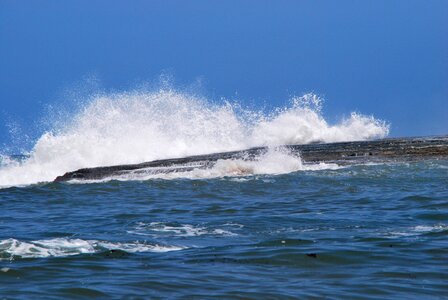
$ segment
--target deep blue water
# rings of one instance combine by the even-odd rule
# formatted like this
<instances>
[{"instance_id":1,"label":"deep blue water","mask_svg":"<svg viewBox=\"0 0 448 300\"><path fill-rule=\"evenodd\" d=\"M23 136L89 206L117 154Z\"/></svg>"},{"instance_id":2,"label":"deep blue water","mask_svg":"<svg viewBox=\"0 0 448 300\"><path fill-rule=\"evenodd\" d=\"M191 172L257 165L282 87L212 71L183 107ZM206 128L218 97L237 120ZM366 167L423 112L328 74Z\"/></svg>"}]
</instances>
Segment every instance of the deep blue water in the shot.
<instances>
[{"instance_id":1,"label":"deep blue water","mask_svg":"<svg viewBox=\"0 0 448 300\"><path fill-rule=\"evenodd\" d=\"M0 298L42 298L46 299L67 297L124 298L205 298L209 299L312 298L365 298L440 299L448 297L448 160L405 163L351 166L334 170L301 171L282 175L263 175L194 180L188 179L133 181L114 181L87 184L51 183L0 189Z\"/></svg>"}]
</instances>

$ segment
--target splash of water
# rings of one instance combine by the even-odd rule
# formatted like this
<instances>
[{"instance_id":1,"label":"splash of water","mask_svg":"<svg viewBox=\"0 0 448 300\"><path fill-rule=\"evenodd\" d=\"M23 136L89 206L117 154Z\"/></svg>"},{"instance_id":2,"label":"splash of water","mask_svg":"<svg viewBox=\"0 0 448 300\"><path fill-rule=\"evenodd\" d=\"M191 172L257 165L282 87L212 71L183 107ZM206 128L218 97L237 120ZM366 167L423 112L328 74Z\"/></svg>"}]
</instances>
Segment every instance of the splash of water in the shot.
<instances>
[{"instance_id":1,"label":"splash of water","mask_svg":"<svg viewBox=\"0 0 448 300\"><path fill-rule=\"evenodd\" d=\"M141 174L128 174L113 178L117 180L145 180L158 178L161 179L175 179L179 178L194 179L202 179L224 177L245 177L255 175L261 175L265 174L278 175L304 170L310 170L310 171L326 169L339 169L341 167L333 163L326 163L310 164L304 165L300 157L291 153L287 149L279 148L271 148L264 154L258 156L251 160L239 159L232 159L218 160L214 166L207 169L197 168L191 171L183 172L175 172L152 174L147 175Z\"/></svg>"},{"instance_id":2,"label":"splash of water","mask_svg":"<svg viewBox=\"0 0 448 300\"><path fill-rule=\"evenodd\" d=\"M310 94L292 99L291 106L266 115L256 111L241 111L238 106L227 103L221 104L213 104L202 98L168 89L163 89L155 92L134 92L95 96L69 119L41 135L25 162L3 165L0 169L0 186L23 185L49 181L66 172L87 167L134 163L153 160L236 150L257 146L274 146L286 144L303 144L316 141L327 142L334 142L382 138L388 134L388 124L369 116L354 113L348 118L335 125L328 124L321 112L321 101L317 96ZM281 173L299 170L301 166L297 161L287 163L287 155L274 158L275 164L265 159L266 165L251 166L253 173ZM229 162L225 166L218 163L215 168L229 168ZM276 170L269 169L268 165L275 166ZM278 170L279 165L284 166L284 170ZM236 162L241 168L242 162ZM231 166L229 172L234 172ZM217 174L223 174L222 170Z\"/></svg>"}]
</instances>

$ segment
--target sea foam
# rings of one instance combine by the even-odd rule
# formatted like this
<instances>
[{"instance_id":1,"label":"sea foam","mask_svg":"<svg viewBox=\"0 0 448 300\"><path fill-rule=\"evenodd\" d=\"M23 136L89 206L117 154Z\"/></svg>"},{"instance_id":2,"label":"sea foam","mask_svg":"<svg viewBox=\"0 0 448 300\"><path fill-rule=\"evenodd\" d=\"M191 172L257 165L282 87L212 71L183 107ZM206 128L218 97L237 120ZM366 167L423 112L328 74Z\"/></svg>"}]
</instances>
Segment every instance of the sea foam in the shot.
<instances>
[{"instance_id":1,"label":"sea foam","mask_svg":"<svg viewBox=\"0 0 448 300\"><path fill-rule=\"evenodd\" d=\"M164 252L182 250L184 247L168 245L149 244L140 242L129 242L125 243L104 241L63 238L31 241L22 241L11 238L4 240L0 240L0 260L5 259L12 259L16 257L25 258L59 257L83 254L89 254L102 252L110 250L121 250L129 253L144 252Z\"/></svg>"},{"instance_id":2,"label":"sea foam","mask_svg":"<svg viewBox=\"0 0 448 300\"><path fill-rule=\"evenodd\" d=\"M268 114L255 111L241 109L239 105L225 102L219 104L213 103L201 97L168 89L162 89L154 92L140 91L92 96L87 103L52 129L42 134L29 154L29 158L19 163L5 164L0 167L0 187L30 184L51 181L57 176L80 168L144 162L159 159L172 158L226 151L240 150L256 146L275 146L287 144L304 144L312 142L335 142L372 139L385 137L390 129L386 123L373 117L355 113L333 125L328 123L321 112L321 100L315 95L309 94L291 99L291 105ZM290 157L282 152L258 159L266 164L242 162L218 162L210 176L221 176L234 173L273 173L283 173L300 170L302 166L299 157Z\"/></svg>"}]
</instances>

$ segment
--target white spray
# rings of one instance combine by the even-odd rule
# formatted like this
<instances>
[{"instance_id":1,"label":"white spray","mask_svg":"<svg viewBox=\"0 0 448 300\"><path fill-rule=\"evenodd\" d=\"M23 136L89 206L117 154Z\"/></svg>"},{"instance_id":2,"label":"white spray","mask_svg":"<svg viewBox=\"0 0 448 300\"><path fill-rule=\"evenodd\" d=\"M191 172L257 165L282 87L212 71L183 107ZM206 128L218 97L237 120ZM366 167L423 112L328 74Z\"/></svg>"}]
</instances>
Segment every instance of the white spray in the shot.
<instances>
[{"instance_id":1,"label":"white spray","mask_svg":"<svg viewBox=\"0 0 448 300\"><path fill-rule=\"evenodd\" d=\"M328 124L321 112L321 101L317 96L310 94L292 100L292 105L267 116L255 111L246 111L239 113L236 106L226 103L218 105L209 103L206 99L172 90L161 90L156 92L135 92L96 96L63 125L44 133L38 140L30 153L30 157L22 163L10 163L0 167L0 187L30 184L51 181L57 176L80 168L144 162L159 159L180 157L218 152L238 150L256 146L274 146L288 144L302 144L316 141L331 142L362 140L385 137L388 133L388 124L369 116L352 113L350 117L334 125ZM300 169L300 165L293 157L293 169L285 160L287 155L283 154L276 155L277 163L270 161L276 157L272 155L263 159L270 164L253 166L255 173L270 173L268 165L274 166L272 173L290 172ZM218 163L217 168L224 167ZM286 168L278 170L282 165Z\"/></svg>"}]
</instances>

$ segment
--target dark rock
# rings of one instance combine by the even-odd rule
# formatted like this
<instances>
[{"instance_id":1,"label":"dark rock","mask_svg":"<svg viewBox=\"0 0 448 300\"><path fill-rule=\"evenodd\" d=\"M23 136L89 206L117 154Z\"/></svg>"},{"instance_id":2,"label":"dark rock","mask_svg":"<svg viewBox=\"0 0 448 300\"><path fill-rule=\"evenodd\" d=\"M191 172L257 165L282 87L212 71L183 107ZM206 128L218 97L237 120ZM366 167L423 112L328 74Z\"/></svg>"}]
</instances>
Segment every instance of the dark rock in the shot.
<instances>
[{"instance_id":1,"label":"dark rock","mask_svg":"<svg viewBox=\"0 0 448 300\"><path fill-rule=\"evenodd\" d=\"M448 159L448 135L439 137L393 138L370 141L362 141L320 144L292 145L283 146L293 154L300 155L305 163L331 162L341 164L390 161L403 161L435 158ZM188 171L197 168L210 168L220 159L237 159L254 160L259 155L268 151L268 147L257 147L245 150L212 154L153 161L139 164L122 165L82 169L67 173L56 178L55 181L82 180L97 180L131 173L140 174L138 173L153 174Z\"/></svg>"}]
</instances>

